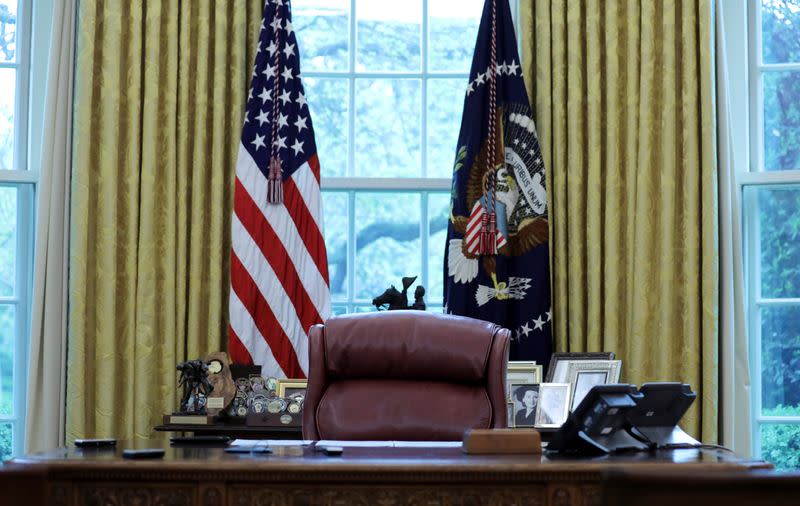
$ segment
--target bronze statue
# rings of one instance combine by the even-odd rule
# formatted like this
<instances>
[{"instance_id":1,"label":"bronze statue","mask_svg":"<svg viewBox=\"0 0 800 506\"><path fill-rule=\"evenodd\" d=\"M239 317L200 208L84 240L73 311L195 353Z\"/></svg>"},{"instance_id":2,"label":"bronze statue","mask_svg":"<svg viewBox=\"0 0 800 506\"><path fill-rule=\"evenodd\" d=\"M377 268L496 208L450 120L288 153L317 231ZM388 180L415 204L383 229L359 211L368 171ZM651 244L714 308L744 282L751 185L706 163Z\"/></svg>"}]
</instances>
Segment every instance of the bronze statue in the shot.
<instances>
[{"instance_id":1,"label":"bronze statue","mask_svg":"<svg viewBox=\"0 0 800 506\"><path fill-rule=\"evenodd\" d=\"M202 414L206 414L206 398L213 388L208 378L208 366L202 359L197 359L180 363L176 367L180 374L178 386L184 388L183 396L180 405L180 413Z\"/></svg>"},{"instance_id":2,"label":"bronze statue","mask_svg":"<svg viewBox=\"0 0 800 506\"><path fill-rule=\"evenodd\" d=\"M416 309L423 310L426 308L423 298L426 290L421 285L417 287L414 294L415 298L414 304L409 307L407 293L408 289L418 277L402 277L403 290L399 291L392 285L380 295L372 300L372 304L379 310L385 310Z\"/></svg>"}]
</instances>

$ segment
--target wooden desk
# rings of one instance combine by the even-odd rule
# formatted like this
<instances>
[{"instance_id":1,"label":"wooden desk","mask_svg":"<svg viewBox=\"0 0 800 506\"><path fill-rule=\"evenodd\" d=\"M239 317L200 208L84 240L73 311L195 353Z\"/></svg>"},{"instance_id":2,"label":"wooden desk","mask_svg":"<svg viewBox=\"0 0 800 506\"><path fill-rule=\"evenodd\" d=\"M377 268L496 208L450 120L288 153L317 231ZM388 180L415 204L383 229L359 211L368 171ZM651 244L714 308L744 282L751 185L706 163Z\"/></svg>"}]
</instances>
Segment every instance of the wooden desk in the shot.
<instances>
[{"instance_id":1,"label":"wooden desk","mask_svg":"<svg viewBox=\"0 0 800 506\"><path fill-rule=\"evenodd\" d=\"M197 504L206 506L307 505L481 505L528 505L589 506L602 504L602 485L607 472L634 469L658 474L665 471L701 475L726 472L747 475L750 470L768 467L764 462L743 460L720 450L676 450L657 453L606 457L588 460L526 455L464 455L458 448L346 448L341 457L329 457L303 446L275 447L275 454L259 456L227 454L220 448L186 447L166 447L166 458L157 460L123 460L120 451L130 445L122 441L115 450L87 450L65 449L13 459L2 473L40 473L49 504L60 506L95 505L152 505L175 506Z\"/></svg>"}]
</instances>

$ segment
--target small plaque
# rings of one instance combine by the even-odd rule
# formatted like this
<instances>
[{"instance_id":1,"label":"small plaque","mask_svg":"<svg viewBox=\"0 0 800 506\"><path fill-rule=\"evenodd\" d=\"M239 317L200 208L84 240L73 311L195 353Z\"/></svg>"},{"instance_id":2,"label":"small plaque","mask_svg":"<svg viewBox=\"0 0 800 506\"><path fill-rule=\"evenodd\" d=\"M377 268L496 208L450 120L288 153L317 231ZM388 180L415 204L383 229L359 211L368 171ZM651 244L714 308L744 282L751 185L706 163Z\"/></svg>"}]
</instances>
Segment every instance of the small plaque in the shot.
<instances>
[{"instance_id":1,"label":"small plaque","mask_svg":"<svg viewBox=\"0 0 800 506\"><path fill-rule=\"evenodd\" d=\"M225 399L222 397L207 397L207 408L217 409L221 409L225 407Z\"/></svg>"},{"instance_id":2,"label":"small plaque","mask_svg":"<svg viewBox=\"0 0 800 506\"><path fill-rule=\"evenodd\" d=\"M291 415L287 414L285 414L280 417L281 424L287 425L291 423L293 419Z\"/></svg>"}]
</instances>

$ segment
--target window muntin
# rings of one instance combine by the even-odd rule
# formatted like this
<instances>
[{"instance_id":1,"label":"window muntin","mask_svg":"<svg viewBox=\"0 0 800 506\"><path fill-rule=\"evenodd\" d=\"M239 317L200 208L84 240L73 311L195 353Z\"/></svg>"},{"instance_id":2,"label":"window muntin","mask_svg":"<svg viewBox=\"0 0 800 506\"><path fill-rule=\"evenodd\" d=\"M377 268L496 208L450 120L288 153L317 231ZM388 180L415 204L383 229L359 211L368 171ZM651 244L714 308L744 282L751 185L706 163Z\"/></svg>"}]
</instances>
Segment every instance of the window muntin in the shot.
<instances>
[{"instance_id":1,"label":"window muntin","mask_svg":"<svg viewBox=\"0 0 800 506\"><path fill-rule=\"evenodd\" d=\"M800 364L800 243L800 122L800 55L800 0L749 0L747 13L749 26L750 162L749 172L739 175L742 191L742 211L744 235L748 329L751 359L753 442L754 454L772 461L780 468L798 468L796 449L800 443Z\"/></svg>"},{"instance_id":2,"label":"window muntin","mask_svg":"<svg viewBox=\"0 0 800 506\"><path fill-rule=\"evenodd\" d=\"M334 313L374 310L371 301L391 284L400 289L402 276L418 276L408 293L409 303L413 303L414 286L421 283L426 289L425 300L431 310L442 310L442 267L452 169L465 91L484 0L420 0L390 4L379 0L293 0L293 23L300 45L304 83L314 126L322 174L324 221Z\"/></svg>"}]
</instances>

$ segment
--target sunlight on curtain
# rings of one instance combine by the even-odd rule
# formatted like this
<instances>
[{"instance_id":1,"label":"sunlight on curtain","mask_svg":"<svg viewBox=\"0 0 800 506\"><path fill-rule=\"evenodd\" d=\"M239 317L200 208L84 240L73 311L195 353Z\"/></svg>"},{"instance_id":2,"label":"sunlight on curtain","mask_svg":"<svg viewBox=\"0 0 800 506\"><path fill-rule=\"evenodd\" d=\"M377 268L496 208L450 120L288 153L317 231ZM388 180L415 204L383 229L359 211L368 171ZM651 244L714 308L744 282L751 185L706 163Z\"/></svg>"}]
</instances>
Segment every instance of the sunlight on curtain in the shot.
<instances>
[{"instance_id":1,"label":"sunlight on curtain","mask_svg":"<svg viewBox=\"0 0 800 506\"><path fill-rule=\"evenodd\" d=\"M71 220L67 437L148 437L162 415L176 409L176 363L222 349L226 340L230 215L236 154L263 4L260 0L126 1L82 0L79 5L75 95L74 144Z\"/></svg>"},{"instance_id":2,"label":"sunlight on curtain","mask_svg":"<svg viewBox=\"0 0 800 506\"><path fill-rule=\"evenodd\" d=\"M718 363L718 229L712 65L711 0L672 2L561 0L541 1L524 0L521 6L522 58L547 167L551 213L555 346L558 351L615 351L623 361L622 380L631 383L676 380L691 384L699 398L682 423L685 429L708 443L717 441Z\"/></svg>"}]
</instances>

